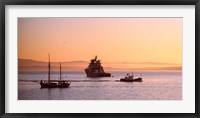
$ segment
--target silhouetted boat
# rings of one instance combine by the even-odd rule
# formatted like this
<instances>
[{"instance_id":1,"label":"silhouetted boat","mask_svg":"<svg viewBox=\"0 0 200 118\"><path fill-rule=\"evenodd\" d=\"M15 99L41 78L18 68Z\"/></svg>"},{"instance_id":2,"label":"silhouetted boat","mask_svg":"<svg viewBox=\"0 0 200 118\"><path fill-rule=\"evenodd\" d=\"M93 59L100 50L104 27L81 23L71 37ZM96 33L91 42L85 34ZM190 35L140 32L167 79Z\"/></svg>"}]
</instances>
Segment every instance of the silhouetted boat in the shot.
<instances>
[{"instance_id":1,"label":"silhouetted boat","mask_svg":"<svg viewBox=\"0 0 200 118\"><path fill-rule=\"evenodd\" d=\"M142 82L142 77L139 77L134 79L134 76L132 75L127 74L127 76L123 78L120 79L120 81L125 82Z\"/></svg>"},{"instance_id":2,"label":"silhouetted boat","mask_svg":"<svg viewBox=\"0 0 200 118\"><path fill-rule=\"evenodd\" d=\"M87 77L109 77L112 75L109 73L105 73L103 67L102 68L99 58L97 61L97 56L95 56L95 59L91 59L91 61L89 65L85 70Z\"/></svg>"},{"instance_id":3,"label":"silhouetted boat","mask_svg":"<svg viewBox=\"0 0 200 118\"><path fill-rule=\"evenodd\" d=\"M62 75L61 70L61 62L60 65L60 76L59 80L50 80L50 66L51 68L50 63L50 56L49 54L49 58L48 73L48 81L42 80L40 82L41 88L65 88L69 87L71 82L70 81L62 80L61 81L62 76L61 73Z\"/></svg>"}]
</instances>

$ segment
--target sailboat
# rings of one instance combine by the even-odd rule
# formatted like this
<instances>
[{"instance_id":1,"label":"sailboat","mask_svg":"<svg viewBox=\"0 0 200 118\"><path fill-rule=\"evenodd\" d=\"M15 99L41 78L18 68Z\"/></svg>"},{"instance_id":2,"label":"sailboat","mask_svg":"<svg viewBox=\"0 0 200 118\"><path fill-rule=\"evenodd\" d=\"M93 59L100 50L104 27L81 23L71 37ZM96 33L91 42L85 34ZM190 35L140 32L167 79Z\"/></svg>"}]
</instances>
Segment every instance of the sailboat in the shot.
<instances>
[{"instance_id":1,"label":"sailboat","mask_svg":"<svg viewBox=\"0 0 200 118\"><path fill-rule=\"evenodd\" d=\"M47 81L43 80L40 81L41 88L65 88L69 87L71 82L70 81L62 80L62 74L61 76L62 72L61 63L60 61L60 76L59 80L51 80L50 75L50 66L51 68L50 61L50 55L49 53L49 57L48 70L48 80Z\"/></svg>"}]
</instances>

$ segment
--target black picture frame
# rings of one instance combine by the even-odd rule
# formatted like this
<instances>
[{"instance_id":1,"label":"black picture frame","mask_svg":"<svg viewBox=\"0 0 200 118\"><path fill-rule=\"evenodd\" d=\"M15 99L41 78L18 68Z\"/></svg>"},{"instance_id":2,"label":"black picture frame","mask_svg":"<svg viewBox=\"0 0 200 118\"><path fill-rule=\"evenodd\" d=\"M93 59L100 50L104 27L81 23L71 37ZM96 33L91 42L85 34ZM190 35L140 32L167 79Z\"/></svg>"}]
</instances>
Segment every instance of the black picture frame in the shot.
<instances>
[{"instance_id":1,"label":"black picture frame","mask_svg":"<svg viewBox=\"0 0 200 118\"><path fill-rule=\"evenodd\" d=\"M199 103L200 93L199 95L200 90L199 71L198 73L199 67L199 54L200 26L200 0L1 0L0 9L0 21L1 28L0 33L1 38L0 43L0 69L1 67L0 76L0 116L3 117L10 118L31 117L44 118L51 117L55 118L59 117L74 118L81 118L79 117L91 118L95 117L100 118L109 118L113 117L118 118L147 118L145 117L152 118L156 117L177 118L195 118L200 117L199 112L200 114L199 108L200 104ZM118 114L108 113L93 113L87 114L79 113L73 114L75 113L56 113L52 114L42 113L5 113L5 59L6 61L5 54L5 6L8 5L195 5L195 113L122 113Z\"/></svg>"}]
</instances>

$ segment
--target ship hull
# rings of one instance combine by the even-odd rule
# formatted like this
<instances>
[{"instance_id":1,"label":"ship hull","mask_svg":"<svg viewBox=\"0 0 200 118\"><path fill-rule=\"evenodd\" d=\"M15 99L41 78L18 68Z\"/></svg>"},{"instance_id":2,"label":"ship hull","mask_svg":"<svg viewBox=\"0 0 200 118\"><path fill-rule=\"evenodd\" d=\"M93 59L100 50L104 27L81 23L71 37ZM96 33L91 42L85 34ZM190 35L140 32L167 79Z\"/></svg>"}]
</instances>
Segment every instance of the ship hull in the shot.
<instances>
[{"instance_id":1,"label":"ship hull","mask_svg":"<svg viewBox=\"0 0 200 118\"><path fill-rule=\"evenodd\" d=\"M85 70L87 77L111 77L111 74L109 73L95 73L89 72L86 68Z\"/></svg>"},{"instance_id":2,"label":"ship hull","mask_svg":"<svg viewBox=\"0 0 200 118\"><path fill-rule=\"evenodd\" d=\"M70 86L70 84L68 83L61 84L53 83L40 83L42 89L43 88L66 88Z\"/></svg>"},{"instance_id":3,"label":"ship hull","mask_svg":"<svg viewBox=\"0 0 200 118\"><path fill-rule=\"evenodd\" d=\"M121 80L120 78L120 81L125 82L142 82L142 78L130 79L126 79L122 78Z\"/></svg>"}]
</instances>

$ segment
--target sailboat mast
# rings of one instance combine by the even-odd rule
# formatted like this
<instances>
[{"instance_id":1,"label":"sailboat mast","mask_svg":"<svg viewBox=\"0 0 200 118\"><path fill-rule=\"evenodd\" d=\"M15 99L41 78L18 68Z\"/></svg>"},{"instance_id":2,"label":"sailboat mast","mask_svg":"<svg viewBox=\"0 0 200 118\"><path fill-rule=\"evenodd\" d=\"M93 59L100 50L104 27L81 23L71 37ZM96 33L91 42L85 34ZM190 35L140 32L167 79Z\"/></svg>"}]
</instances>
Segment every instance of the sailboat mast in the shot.
<instances>
[{"instance_id":1,"label":"sailboat mast","mask_svg":"<svg viewBox=\"0 0 200 118\"><path fill-rule=\"evenodd\" d=\"M60 63L60 82L61 80L61 61Z\"/></svg>"},{"instance_id":2,"label":"sailboat mast","mask_svg":"<svg viewBox=\"0 0 200 118\"><path fill-rule=\"evenodd\" d=\"M48 83L50 83L50 55L49 53L49 58L48 71Z\"/></svg>"}]
</instances>

